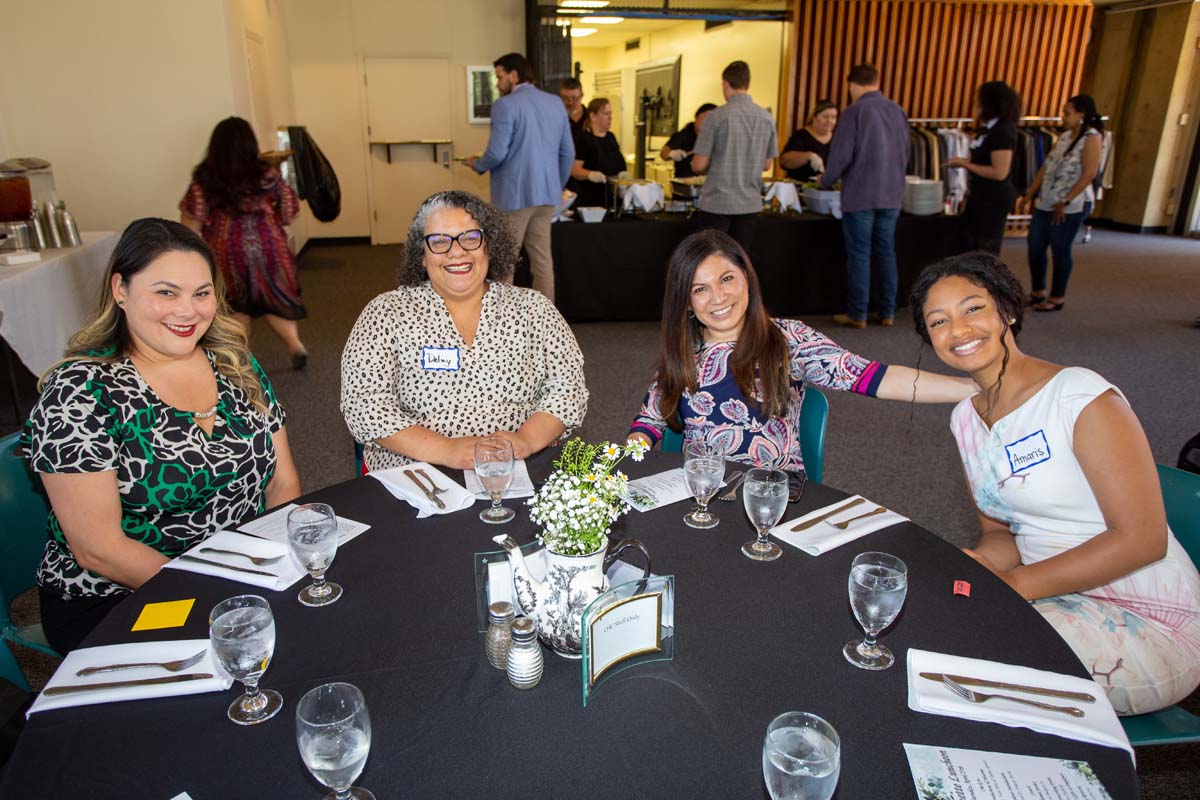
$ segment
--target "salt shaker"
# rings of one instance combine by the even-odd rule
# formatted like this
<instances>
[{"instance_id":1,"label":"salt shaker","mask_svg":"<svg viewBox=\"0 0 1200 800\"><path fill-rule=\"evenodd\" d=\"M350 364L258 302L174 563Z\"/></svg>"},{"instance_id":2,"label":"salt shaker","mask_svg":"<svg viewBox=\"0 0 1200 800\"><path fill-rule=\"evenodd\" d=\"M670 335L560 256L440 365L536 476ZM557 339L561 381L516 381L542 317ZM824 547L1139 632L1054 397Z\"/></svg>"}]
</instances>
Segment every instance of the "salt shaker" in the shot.
<instances>
[{"instance_id":1,"label":"salt shaker","mask_svg":"<svg viewBox=\"0 0 1200 800\"><path fill-rule=\"evenodd\" d=\"M537 629L533 620L524 616L516 618L511 627L512 642L507 655L506 671L511 684L518 689L531 689L539 683L543 673L544 661L537 635Z\"/></svg>"},{"instance_id":2,"label":"salt shaker","mask_svg":"<svg viewBox=\"0 0 1200 800\"><path fill-rule=\"evenodd\" d=\"M43 220L40 207L37 200L33 200L30 218L31 237L33 249L41 251L47 249L48 244L43 225Z\"/></svg>"},{"instance_id":3,"label":"salt shaker","mask_svg":"<svg viewBox=\"0 0 1200 800\"><path fill-rule=\"evenodd\" d=\"M55 205L52 201L46 201L42 209L44 226L44 231L47 241L48 247L53 249L62 248L64 245L60 231L58 221Z\"/></svg>"},{"instance_id":4,"label":"salt shaker","mask_svg":"<svg viewBox=\"0 0 1200 800\"><path fill-rule=\"evenodd\" d=\"M485 652L488 660L492 667L501 670L506 670L507 655L511 644L511 627L515 614L512 603L504 601L493 603L489 606L489 626L485 641Z\"/></svg>"},{"instance_id":5,"label":"salt shaker","mask_svg":"<svg viewBox=\"0 0 1200 800\"><path fill-rule=\"evenodd\" d=\"M81 240L78 228L73 217L66 207L65 202L60 200L57 204L57 219L59 226L61 238L64 246L69 247L81 245Z\"/></svg>"}]
</instances>

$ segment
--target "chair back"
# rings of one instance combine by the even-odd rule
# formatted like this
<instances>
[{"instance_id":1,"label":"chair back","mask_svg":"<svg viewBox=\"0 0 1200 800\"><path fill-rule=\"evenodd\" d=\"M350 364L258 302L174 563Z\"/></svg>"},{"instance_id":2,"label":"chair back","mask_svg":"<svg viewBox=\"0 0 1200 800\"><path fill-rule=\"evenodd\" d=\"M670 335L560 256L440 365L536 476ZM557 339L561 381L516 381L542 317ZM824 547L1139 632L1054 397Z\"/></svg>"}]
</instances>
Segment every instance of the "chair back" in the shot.
<instances>
[{"instance_id":1,"label":"chair back","mask_svg":"<svg viewBox=\"0 0 1200 800\"><path fill-rule=\"evenodd\" d=\"M40 480L28 467L25 459L14 453L20 434L12 434L0 440L0 518L3 522L3 533L0 537L0 623L7 632L11 624L9 608L15 598L35 585L35 575L46 546L46 527L50 506Z\"/></svg>"},{"instance_id":2,"label":"chair back","mask_svg":"<svg viewBox=\"0 0 1200 800\"><path fill-rule=\"evenodd\" d=\"M800 415L800 429L801 449L807 475L810 480L819 483L823 481L823 461L828 413L828 400L820 390L810 385L806 387ZM662 452L682 452L683 435L666 428L661 443Z\"/></svg>"},{"instance_id":3,"label":"chair back","mask_svg":"<svg viewBox=\"0 0 1200 800\"><path fill-rule=\"evenodd\" d=\"M1183 470L1159 464L1157 467L1169 526L1177 539L1187 552L1193 563L1200 567L1200 476Z\"/></svg>"},{"instance_id":4,"label":"chair back","mask_svg":"<svg viewBox=\"0 0 1200 800\"><path fill-rule=\"evenodd\" d=\"M24 674L5 640L0 637L0 678L7 680L25 692L30 692L31 689Z\"/></svg>"}]
</instances>

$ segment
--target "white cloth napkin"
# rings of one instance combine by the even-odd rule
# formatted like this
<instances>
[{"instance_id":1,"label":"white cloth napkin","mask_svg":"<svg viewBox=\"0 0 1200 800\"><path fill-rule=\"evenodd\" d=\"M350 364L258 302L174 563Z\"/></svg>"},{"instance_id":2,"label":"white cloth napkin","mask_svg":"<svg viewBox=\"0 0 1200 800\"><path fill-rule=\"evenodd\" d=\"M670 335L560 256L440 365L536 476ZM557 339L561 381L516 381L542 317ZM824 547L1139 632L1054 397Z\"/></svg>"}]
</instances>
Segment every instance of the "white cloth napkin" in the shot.
<instances>
[{"instance_id":1,"label":"white cloth napkin","mask_svg":"<svg viewBox=\"0 0 1200 800\"><path fill-rule=\"evenodd\" d=\"M369 472L368 475L382 483L393 496L408 503L418 510L417 518L424 518L432 515L452 513L470 507L475 501L475 496L460 485L447 477L435 467L423 462L415 462L405 466ZM414 472L418 469L422 469L438 487L447 491L439 495L445 506L445 509L438 508L404 473L409 470ZM421 476L417 474L417 479L421 481Z\"/></svg>"},{"instance_id":2,"label":"white cloth napkin","mask_svg":"<svg viewBox=\"0 0 1200 800\"><path fill-rule=\"evenodd\" d=\"M1133 749L1104 691L1095 681L1021 666L956 656L910 648L907 655L908 706L915 711L995 723L1013 727L1023 727L1072 739L1125 749L1132 755ZM1060 706L1077 707L1086 713L1082 718L999 699L976 703L961 699L942 683L919 677L920 672L929 672L968 676L973 678L1091 694L1096 698L1094 704L988 687L968 687L975 691L1016 696Z\"/></svg>"},{"instance_id":3,"label":"white cloth napkin","mask_svg":"<svg viewBox=\"0 0 1200 800\"><path fill-rule=\"evenodd\" d=\"M512 477L508 488L501 494L504 499L512 499L532 497L535 493L534 486L531 479L524 459L516 459L513 463ZM479 499L490 500L490 495L485 491L479 478L473 469L464 470L464 481L467 491L473 494Z\"/></svg>"},{"instance_id":4,"label":"white cloth napkin","mask_svg":"<svg viewBox=\"0 0 1200 800\"><path fill-rule=\"evenodd\" d=\"M835 527L832 523L844 522L882 507L868 500L851 507L807 529L797 532L790 530L793 526L823 514L860 496L856 495L813 511L801 517L784 522L769 531L770 535L811 555L817 556L871 533L908 520L903 516L890 510L884 513L854 522L845 531Z\"/></svg>"},{"instance_id":5,"label":"white cloth napkin","mask_svg":"<svg viewBox=\"0 0 1200 800\"><path fill-rule=\"evenodd\" d=\"M780 205L780 211L790 211L802 212L803 210L795 184L783 181L775 181L766 192L765 200L776 199Z\"/></svg>"},{"instance_id":6,"label":"white cloth napkin","mask_svg":"<svg viewBox=\"0 0 1200 800\"><path fill-rule=\"evenodd\" d=\"M28 711L27 716L44 710L114 702L224 691L232 685L233 679L222 670L216 660L208 639L134 643L79 649L69 652L45 687L127 681L176 675L207 673L214 677L154 685L92 690L54 696L39 695ZM207 650L206 655L197 664L178 673L172 673L160 668L135 668L80 677L75 674L81 668L124 663L162 662L188 658L201 650Z\"/></svg>"},{"instance_id":7,"label":"white cloth napkin","mask_svg":"<svg viewBox=\"0 0 1200 800\"><path fill-rule=\"evenodd\" d=\"M622 187L622 202L624 210L629 211L637 210L651 212L663 208L665 200L663 186L654 182L643 182Z\"/></svg>"},{"instance_id":8,"label":"white cloth napkin","mask_svg":"<svg viewBox=\"0 0 1200 800\"><path fill-rule=\"evenodd\" d=\"M220 531L183 554L238 568L230 569L177 558L165 564L163 568L183 570L227 579L275 591L281 591L291 586L307 574L291 559L288 545L232 531ZM244 553L251 556L270 558L282 555L280 560L270 564L258 566L243 557L198 551L202 548L215 548ZM262 575L240 571L243 568L272 574Z\"/></svg>"}]
</instances>

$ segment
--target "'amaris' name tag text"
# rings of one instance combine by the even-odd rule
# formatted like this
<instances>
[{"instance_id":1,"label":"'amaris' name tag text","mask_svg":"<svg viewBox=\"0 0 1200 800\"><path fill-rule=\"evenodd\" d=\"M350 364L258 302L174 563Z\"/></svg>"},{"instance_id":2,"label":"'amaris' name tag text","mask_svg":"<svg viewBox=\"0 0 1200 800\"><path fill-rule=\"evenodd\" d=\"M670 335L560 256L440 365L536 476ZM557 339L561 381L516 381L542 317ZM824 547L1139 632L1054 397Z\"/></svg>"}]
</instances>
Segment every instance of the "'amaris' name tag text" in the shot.
<instances>
[{"instance_id":1,"label":"'amaris' name tag text","mask_svg":"<svg viewBox=\"0 0 1200 800\"><path fill-rule=\"evenodd\" d=\"M460 367L460 353L458 348L454 347L445 348L426 347L422 348L422 366L424 370L443 371L458 371Z\"/></svg>"},{"instance_id":2,"label":"'amaris' name tag text","mask_svg":"<svg viewBox=\"0 0 1200 800\"><path fill-rule=\"evenodd\" d=\"M1044 431L1040 430L1004 446L1014 475L1050 459L1051 453Z\"/></svg>"}]
</instances>

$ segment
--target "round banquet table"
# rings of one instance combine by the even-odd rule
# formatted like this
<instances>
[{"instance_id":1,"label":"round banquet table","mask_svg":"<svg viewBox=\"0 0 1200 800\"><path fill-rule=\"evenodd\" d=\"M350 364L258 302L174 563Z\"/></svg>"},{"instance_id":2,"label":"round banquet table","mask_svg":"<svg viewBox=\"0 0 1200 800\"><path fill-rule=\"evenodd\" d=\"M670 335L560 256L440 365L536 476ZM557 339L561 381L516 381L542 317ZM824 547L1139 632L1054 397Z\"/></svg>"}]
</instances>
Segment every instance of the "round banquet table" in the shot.
<instances>
[{"instance_id":1,"label":"round banquet table","mask_svg":"<svg viewBox=\"0 0 1200 800\"><path fill-rule=\"evenodd\" d=\"M364 691L374 728L370 757L358 783L384 798L766 798L760 762L765 729L774 716L788 710L814 711L832 723L842 739L842 767L837 799L916 797L902 743L917 743L1089 761L1113 798L1138 798L1136 773L1127 752L1020 729L914 712L907 707L905 653L909 647L1021 664L1086 677L1084 668L1050 626L1009 588L943 540L911 523L889 527L815 558L785 544L782 559L762 564L742 557L739 546L753 534L740 503L713 502L722 522L709 532L690 529L681 522L686 503L624 516L612 533L640 538L652 556L654 573L676 576L675 660L625 670L599 686L585 709L581 702L580 664L546 652L546 675L533 691L516 690L486 660L476 622L472 555L496 549L490 537L503 530L525 543L535 532L523 507L514 523L493 527L478 521L479 501L469 510L424 519L368 477L325 488L304 499L331 503L339 514L373 526L339 551L328 576L345 587L344 597L330 608L303 608L294 597L303 582L279 594L195 573L165 570L120 604L83 645L207 637L207 610L226 597L252 591L269 597L277 624L277 649L261 685L281 691L286 706L272 721L243 729L224 718L235 691L46 711L31 717L0 785L0 797L140 798L166 800L186 790L194 800L222 797L320 798L323 792L304 770L294 741L294 711L301 694L324 681L347 680ZM898 665L882 673L855 669L841 655L842 644L861 633L849 607L846 582L852 557L865 550L886 550L909 566L909 589L903 612L880 639L898 655ZM130 633L145 603L195 597L196 602L183 628ZM784 518L793 518L847 496L833 488L811 484ZM679 455L654 453L622 466L633 478L680 465ZM544 452L527 463L535 483L550 473L552 454ZM955 578L972 582L970 598L951 594Z\"/></svg>"}]
</instances>

